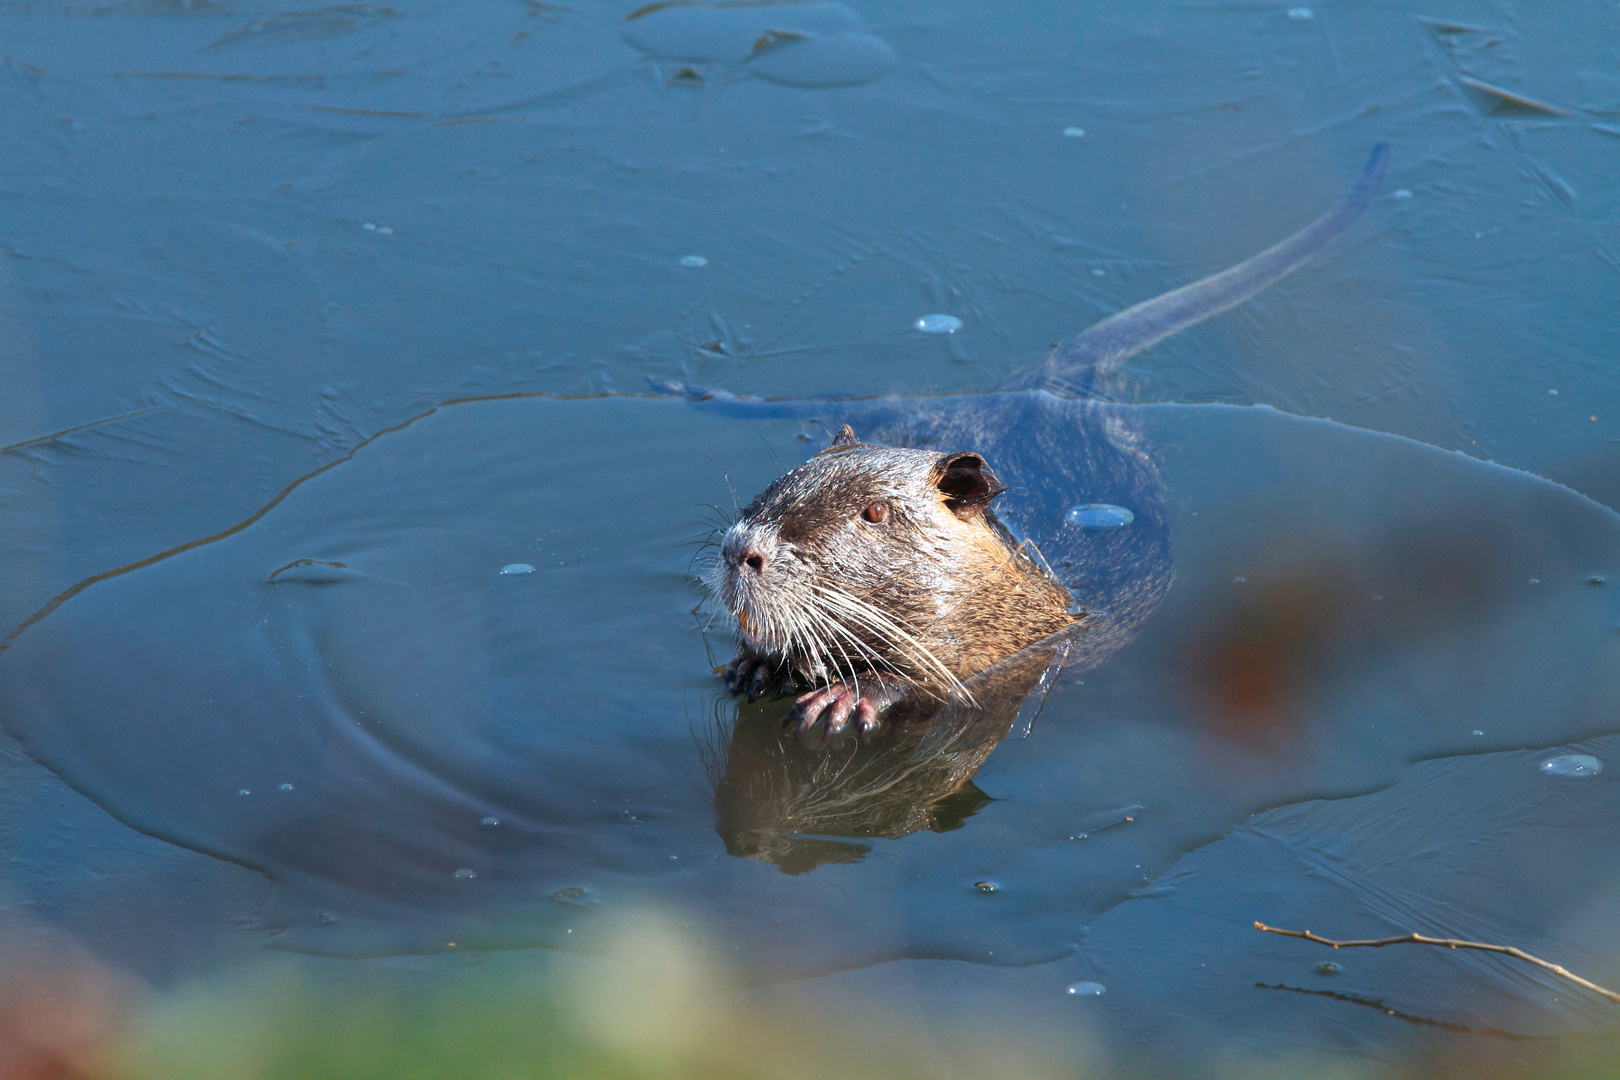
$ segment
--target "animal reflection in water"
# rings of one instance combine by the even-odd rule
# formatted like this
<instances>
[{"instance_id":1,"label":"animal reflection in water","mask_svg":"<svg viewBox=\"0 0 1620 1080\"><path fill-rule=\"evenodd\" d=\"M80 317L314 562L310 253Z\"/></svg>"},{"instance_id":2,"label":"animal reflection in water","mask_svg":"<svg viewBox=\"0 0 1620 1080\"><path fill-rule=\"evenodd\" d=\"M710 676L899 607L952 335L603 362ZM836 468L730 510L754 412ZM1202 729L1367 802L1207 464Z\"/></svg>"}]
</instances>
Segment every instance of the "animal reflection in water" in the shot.
<instances>
[{"instance_id":1,"label":"animal reflection in water","mask_svg":"<svg viewBox=\"0 0 1620 1080\"><path fill-rule=\"evenodd\" d=\"M719 829L731 851L796 871L860 857L864 847L828 837L895 837L956 826L984 800L971 779L1013 723L1032 688L1101 663L1131 639L1170 589L1173 561L1162 474L1129 406L1113 403L1122 362L1167 337L1249 298L1301 265L1358 217L1377 190L1388 154L1379 146L1357 184L1337 207L1275 246L1221 273L1130 308L1089 328L992 392L941 399L751 399L676 385L667 387L701 407L746 417L797 417L839 432L824 449L765 488L718 537L704 579L713 606L736 626L738 653L725 670L727 687L751 703L765 694L797 694L785 722L799 738L788 739L752 710L739 710L714 771Z\"/></svg>"},{"instance_id":2,"label":"animal reflection in water","mask_svg":"<svg viewBox=\"0 0 1620 1080\"><path fill-rule=\"evenodd\" d=\"M729 854L766 861L789 873L802 873L828 862L854 862L870 849L859 839L900 838L925 829L940 832L957 828L990 800L972 781L983 762L1013 727L1031 724L1045 693L1068 662L1083 666L1084 637L1067 631L1025 650L970 679L964 684L978 704L950 703L925 721L891 725L870 740L841 739L832 746L784 736L778 708L740 706L732 720L719 724L711 761L718 829Z\"/></svg>"}]
</instances>

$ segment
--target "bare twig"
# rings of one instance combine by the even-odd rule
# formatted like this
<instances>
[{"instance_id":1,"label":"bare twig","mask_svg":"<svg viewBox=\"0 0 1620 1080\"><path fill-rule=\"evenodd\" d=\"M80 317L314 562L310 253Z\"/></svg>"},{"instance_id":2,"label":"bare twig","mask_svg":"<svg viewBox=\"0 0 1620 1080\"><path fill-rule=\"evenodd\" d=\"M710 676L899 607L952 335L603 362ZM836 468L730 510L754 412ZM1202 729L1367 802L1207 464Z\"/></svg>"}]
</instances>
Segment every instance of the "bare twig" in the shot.
<instances>
[{"instance_id":1,"label":"bare twig","mask_svg":"<svg viewBox=\"0 0 1620 1080\"><path fill-rule=\"evenodd\" d=\"M1315 990L1281 984L1256 983L1255 988L1322 997L1374 1009L1385 1015L1417 1027L1430 1027L1461 1034L1476 1035L1516 1042L1535 1043L1563 1043L1587 1041L1613 1041L1620 1033L1597 1035L1578 1033L1555 1035L1526 1035L1491 1027L1474 1028L1463 1024L1399 1011L1390 1007L1380 999L1369 998L1358 995L1325 990Z\"/></svg>"},{"instance_id":2,"label":"bare twig","mask_svg":"<svg viewBox=\"0 0 1620 1080\"><path fill-rule=\"evenodd\" d=\"M1277 928L1255 921L1255 928L1262 931L1308 940L1334 948L1367 947L1373 948L1401 944L1418 944L1439 946L1455 949L1469 949L1504 954L1540 967L1589 990L1620 1005L1620 994L1610 990L1574 974L1563 967L1510 946L1433 937L1416 933L1381 939L1337 941L1320 936L1308 930L1300 931Z\"/></svg>"}]
</instances>

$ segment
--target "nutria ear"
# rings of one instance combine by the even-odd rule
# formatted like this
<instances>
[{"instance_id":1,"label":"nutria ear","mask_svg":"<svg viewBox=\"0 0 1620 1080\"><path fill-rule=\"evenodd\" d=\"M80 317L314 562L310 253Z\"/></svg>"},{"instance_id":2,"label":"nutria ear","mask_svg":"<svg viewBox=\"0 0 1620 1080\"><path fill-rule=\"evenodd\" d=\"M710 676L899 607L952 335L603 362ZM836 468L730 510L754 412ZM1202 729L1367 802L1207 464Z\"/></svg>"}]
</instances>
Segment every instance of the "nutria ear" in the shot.
<instances>
[{"instance_id":1,"label":"nutria ear","mask_svg":"<svg viewBox=\"0 0 1620 1080\"><path fill-rule=\"evenodd\" d=\"M829 446L819 453L825 454L839 452L862 445L850 425L844 424L834 436Z\"/></svg>"},{"instance_id":2,"label":"nutria ear","mask_svg":"<svg viewBox=\"0 0 1620 1080\"><path fill-rule=\"evenodd\" d=\"M970 520L982 513L992 500L1007 489L995 476L977 453L965 452L948 456L937 463L934 482L937 489L946 496L946 506L959 518L965 521Z\"/></svg>"}]
</instances>

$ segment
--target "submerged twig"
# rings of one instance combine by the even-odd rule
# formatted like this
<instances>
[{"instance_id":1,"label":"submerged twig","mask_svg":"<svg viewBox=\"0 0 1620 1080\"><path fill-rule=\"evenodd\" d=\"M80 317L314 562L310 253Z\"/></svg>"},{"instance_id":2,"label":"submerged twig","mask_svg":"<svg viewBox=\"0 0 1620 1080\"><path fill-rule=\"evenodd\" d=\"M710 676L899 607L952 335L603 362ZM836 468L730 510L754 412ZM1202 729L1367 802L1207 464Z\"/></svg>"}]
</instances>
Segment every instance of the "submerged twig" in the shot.
<instances>
[{"instance_id":1,"label":"submerged twig","mask_svg":"<svg viewBox=\"0 0 1620 1080\"><path fill-rule=\"evenodd\" d=\"M1565 968L1511 946L1434 937L1413 933L1388 938L1338 941L1320 936L1308 930L1299 931L1276 928L1257 921L1253 924L1257 930L1308 940L1337 949L1355 947L1381 947L1406 943L1439 946L1455 949L1467 949L1504 954L1540 967L1589 990L1620 1005L1620 994L1610 990L1572 973Z\"/></svg>"}]
</instances>

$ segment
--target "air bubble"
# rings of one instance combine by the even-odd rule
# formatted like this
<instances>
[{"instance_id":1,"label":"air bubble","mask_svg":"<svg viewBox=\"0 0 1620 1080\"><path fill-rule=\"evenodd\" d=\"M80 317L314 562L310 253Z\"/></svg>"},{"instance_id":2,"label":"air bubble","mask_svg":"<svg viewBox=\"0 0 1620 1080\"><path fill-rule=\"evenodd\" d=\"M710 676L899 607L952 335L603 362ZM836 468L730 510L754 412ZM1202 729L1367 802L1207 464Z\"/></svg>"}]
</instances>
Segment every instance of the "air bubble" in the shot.
<instances>
[{"instance_id":1,"label":"air bubble","mask_svg":"<svg viewBox=\"0 0 1620 1080\"><path fill-rule=\"evenodd\" d=\"M1075 126L1070 126L1063 130L1064 137L1077 138L1083 137L1086 133L1083 128Z\"/></svg>"},{"instance_id":2,"label":"air bubble","mask_svg":"<svg viewBox=\"0 0 1620 1080\"><path fill-rule=\"evenodd\" d=\"M1106 992L1106 988L1103 984L1092 981L1080 981L1067 986L1066 991L1069 995L1078 996L1100 996Z\"/></svg>"},{"instance_id":3,"label":"air bubble","mask_svg":"<svg viewBox=\"0 0 1620 1080\"><path fill-rule=\"evenodd\" d=\"M988 894L997 892L999 887L995 882L987 880L975 882L974 887L978 892Z\"/></svg>"},{"instance_id":4,"label":"air bubble","mask_svg":"<svg viewBox=\"0 0 1620 1080\"><path fill-rule=\"evenodd\" d=\"M460 880L470 880L476 878L476 872L469 868L461 868L454 872L453 877Z\"/></svg>"},{"instance_id":5,"label":"air bubble","mask_svg":"<svg viewBox=\"0 0 1620 1080\"><path fill-rule=\"evenodd\" d=\"M1540 770L1550 775L1574 778L1583 778L1596 775L1602 771L1602 762L1592 755L1563 755L1541 762Z\"/></svg>"},{"instance_id":6,"label":"air bubble","mask_svg":"<svg viewBox=\"0 0 1620 1080\"><path fill-rule=\"evenodd\" d=\"M1127 508L1110 504L1084 504L1069 508L1064 519L1070 524L1085 528L1112 528L1125 526L1134 521L1134 513Z\"/></svg>"},{"instance_id":7,"label":"air bubble","mask_svg":"<svg viewBox=\"0 0 1620 1080\"><path fill-rule=\"evenodd\" d=\"M963 324L962 320L952 315L936 313L925 315L917 319L913 325L919 331L931 334L953 334L962 328Z\"/></svg>"},{"instance_id":8,"label":"air bubble","mask_svg":"<svg viewBox=\"0 0 1620 1080\"><path fill-rule=\"evenodd\" d=\"M1312 8L1300 6L1291 8L1287 10L1286 14L1289 19L1298 20L1309 20L1314 18L1315 13Z\"/></svg>"},{"instance_id":9,"label":"air bubble","mask_svg":"<svg viewBox=\"0 0 1620 1080\"><path fill-rule=\"evenodd\" d=\"M1314 965L1313 969L1317 974L1325 976L1333 976L1339 974L1342 969L1340 965L1334 962L1328 961L1324 961Z\"/></svg>"},{"instance_id":10,"label":"air bubble","mask_svg":"<svg viewBox=\"0 0 1620 1080\"><path fill-rule=\"evenodd\" d=\"M558 889L551 894L551 899L556 902L574 907L591 908L599 904L600 900L591 894L587 889L575 886Z\"/></svg>"},{"instance_id":11,"label":"air bubble","mask_svg":"<svg viewBox=\"0 0 1620 1080\"><path fill-rule=\"evenodd\" d=\"M523 563L514 563L503 566L499 572L503 575L525 575L535 572L535 567L529 564Z\"/></svg>"},{"instance_id":12,"label":"air bubble","mask_svg":"<svg viewBox=\"0 0 1620 1080\"><path fill-rule=\"evenodd\" d=\"M706 257L699 255L694 254L683 256L679 261L683 267L700 268L707 266L709 261Z\"/></svg>"},{"instance_id":13,"label":"air bubble","mask_svg":"<svg viewBox=\"0 0 1620 1080\"><path fill-rule=\"evenodd\" d=\"M289 791L293 790L294 785L289 782L287 783L283 783L279 785L279 790L285 791Z\"/></svg>"},{"instance_id":14,"label":"air bubble","mask_svg":"<svg viewBox=\"0 0 1620 1080\"><path fill-rule=\"evenodd\" d=\"M480 819L479 824L486 827L495 827L500 825L499 819L493 816L487 816Z\"/></svg>"}]
</instances>

